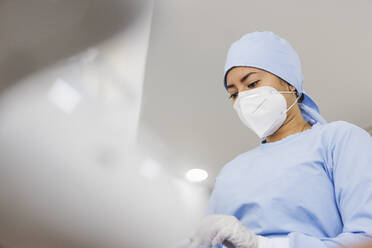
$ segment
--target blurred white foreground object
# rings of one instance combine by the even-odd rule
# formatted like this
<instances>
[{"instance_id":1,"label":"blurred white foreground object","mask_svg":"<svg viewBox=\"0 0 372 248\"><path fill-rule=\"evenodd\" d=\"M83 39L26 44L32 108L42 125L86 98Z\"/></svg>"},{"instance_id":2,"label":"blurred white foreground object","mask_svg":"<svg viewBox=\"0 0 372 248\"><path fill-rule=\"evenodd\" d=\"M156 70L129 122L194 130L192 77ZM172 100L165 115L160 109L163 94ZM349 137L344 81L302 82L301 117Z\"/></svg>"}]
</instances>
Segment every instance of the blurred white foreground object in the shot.
<instances>
[{"instance_id":1,"label":"blurred white foreground object","mask_svg":"<svg viewBox=\"0 0 372 248\"><path fill-rule=\"evenodd\" d=\"M177 170L178 165L170 162L166 154L162 160L137 147L137 136L143 91L143 85L153 5L152 1L109 0L105 1L95 0L57 1L37 0L30 2L18 0L2 1L0 11L2 18L16 18L16 27L12 26L12 21L2 23L0 30L8 25L4 37L4 43L13 33L13 39L21 43L21 55L10 53L4 60L9 68L15 69L6 78L10 83L1 89L0 100L0 248L53 248L57 247L80 248L115 248L132 247L174 248L174 243L185 236L199 220L209 194L206 188L191 184L169 172L170 165ZM162 140L150 137L150 131L143 141L158 147ZM123 8L127 5L140 5L129 9ZM126 18L134 17L128 24ZM32 69L26 66L36 64Z\"/></svg>"}]
</instances>

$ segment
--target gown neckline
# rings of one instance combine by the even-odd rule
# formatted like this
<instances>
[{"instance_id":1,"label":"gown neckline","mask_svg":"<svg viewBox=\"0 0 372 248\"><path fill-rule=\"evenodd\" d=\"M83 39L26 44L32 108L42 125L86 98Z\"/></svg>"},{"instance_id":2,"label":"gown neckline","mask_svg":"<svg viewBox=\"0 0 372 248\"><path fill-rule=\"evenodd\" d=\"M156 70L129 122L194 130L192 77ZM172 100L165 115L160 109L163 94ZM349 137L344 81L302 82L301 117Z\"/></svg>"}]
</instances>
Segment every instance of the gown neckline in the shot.
<instances>
[{"instance_id":1,"label":"gown neckline","mask_svg":"<svg viewBox=\"0 0 372 248\"><path fill-rule=\"evenodd\" d=\"M259 147L261 148L272 147L280 145L289 141L299 136L301 136L311 131L312 131L317 128L321 125L319 122L317 122L313 124L312 127L303 131L289 135L286 137L280 140L272 142L266 143L260 143Z\"/></svg>"}]
</instances>

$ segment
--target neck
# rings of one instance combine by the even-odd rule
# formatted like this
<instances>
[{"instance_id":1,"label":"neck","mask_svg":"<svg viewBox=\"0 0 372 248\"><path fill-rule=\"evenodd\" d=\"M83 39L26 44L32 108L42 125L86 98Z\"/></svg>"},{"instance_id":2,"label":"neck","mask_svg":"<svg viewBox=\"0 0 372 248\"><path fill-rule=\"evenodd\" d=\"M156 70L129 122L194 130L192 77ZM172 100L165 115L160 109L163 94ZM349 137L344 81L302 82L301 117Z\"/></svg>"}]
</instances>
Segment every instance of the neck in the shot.
<instances>
[{"instance_id":1,"label":"neck","mask_svg":"<svg viewBox=\"0 0 372 248\"><path fill-rule=\"evenodd\" d=\"M267 143L272 142L274 142L282 139L288 136L311 128L310 124L304 120L300 110L297 104L296 105L292 110L294 110L289 112L286 120L283 124L276 132L271 135L266 137L266 141Z\"/></svg>"}]
</instances>

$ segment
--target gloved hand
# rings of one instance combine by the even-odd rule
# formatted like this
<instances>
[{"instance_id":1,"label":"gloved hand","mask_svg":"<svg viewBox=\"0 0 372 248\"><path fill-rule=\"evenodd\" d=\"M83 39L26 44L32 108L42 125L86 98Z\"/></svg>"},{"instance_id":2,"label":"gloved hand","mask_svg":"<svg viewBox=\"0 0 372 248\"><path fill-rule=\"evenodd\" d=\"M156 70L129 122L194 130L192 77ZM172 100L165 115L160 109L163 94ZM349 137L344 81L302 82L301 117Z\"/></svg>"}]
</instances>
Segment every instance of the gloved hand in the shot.
<instances>
[{"instance_id":1,"label":"gloved hand","mask_svg":"<svg viewBox=\"0 0 372 248\"><path fill-rule=\"evenodd\" d=\"M260 236L256 235L251 231L244 226L237 218L233 216L223 215L209 215L202 220L194 236L189 240L189 244L184 247L191 248L210 248L217 245L222 243L226 246L230 248L258 248L265 247L267 238Z\"/></svg>"}]
</instances>

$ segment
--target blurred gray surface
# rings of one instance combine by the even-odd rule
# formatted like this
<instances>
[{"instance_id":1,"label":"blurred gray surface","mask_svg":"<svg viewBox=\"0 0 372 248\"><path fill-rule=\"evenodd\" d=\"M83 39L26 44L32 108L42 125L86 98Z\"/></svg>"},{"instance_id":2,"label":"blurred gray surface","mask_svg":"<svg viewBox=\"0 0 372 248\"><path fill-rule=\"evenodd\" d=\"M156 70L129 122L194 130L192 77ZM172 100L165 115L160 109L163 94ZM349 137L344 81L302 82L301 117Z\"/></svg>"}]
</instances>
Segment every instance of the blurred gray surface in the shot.
<instances>
[{"instance_id":1,"label":"blurred gray surface","mask_svg":"<svg viewBox=\"0 0 372 248\"><path fill-rule=\"evenodd\" d=\"M48 0L0 0L0 92L22 78L62 59L66 58L91 46L99 44L125 29L139 17L146 1L142 0Z\"/></svg>"}]
</instances>

